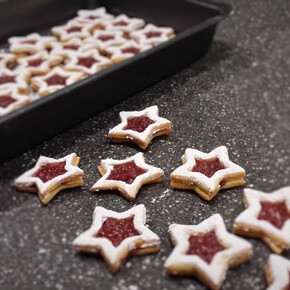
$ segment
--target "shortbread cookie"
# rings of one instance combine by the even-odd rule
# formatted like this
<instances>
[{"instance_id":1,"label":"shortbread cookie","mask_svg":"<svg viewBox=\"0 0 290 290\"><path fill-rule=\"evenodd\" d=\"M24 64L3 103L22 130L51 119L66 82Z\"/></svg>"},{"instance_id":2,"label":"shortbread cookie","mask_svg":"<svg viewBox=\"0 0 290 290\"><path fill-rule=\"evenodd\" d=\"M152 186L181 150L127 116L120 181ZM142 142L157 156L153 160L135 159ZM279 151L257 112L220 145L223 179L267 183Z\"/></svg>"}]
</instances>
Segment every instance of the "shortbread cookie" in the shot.
<instances>
[{"instance_id":1,"label":"shortbread cookie","mask_svg":"<svg viewBox=\"0 0 290 290\"><path fill-rule=\"evenodd\" d=\"M121 123L109 131L109 136L112 142L116 143L129 142L133 142L143 149L146 149L149 144L153 138L160 135L167 134L171 132L171 122L164 118L159 117L158 112L158 106L152 106L140 111L124 111L120 112Z\"/></svg>"},{"instance_id":2,"label":"shortbread cookie","mask_svg":"<svg viewBox=\"0 0 290 290\"><path fill-rule=\"evenodd\" d=\"M166 41L174 37L175 36L174 31L172 28L168 27L158 27L152 24L148 24L147 26L142 29L130 33L130 37L140 44L147 45L156 45Z\"/></svg>"},{"instance_id":3,"label":"shortbread cookie","mask_svg":"<svg viewBox=\"0 0 290 290\"><path fill-rule=\"evenodd\" d=\"M204 200L210 200L222 189L241 186L245 183L244 179L245 173L244 169L229 160L227 148L225 146L221 146L208 153L204 153L198 150L187 148L182 158L183 165L174 170L171 174L171 187L179 189L191 189L197 192Z\"/></svg>"},{"instance_id":4,"label":"shortbread cookie","mask_svg":"<svg viewBox=\"0 0 290 290\"><path fill-rule=\"evenodd\" d=\"M39 75L43 75L49 73L51 69L55 66L60 64L63 60L63 57L56 55L52 55L47 53L47 51L42 51L26 57L19 58L18 61L19 66L17 67L17 71L22 71L27 70L30 74L32 76Z\"/></svg>"},{"instance_id":5,"label":"shortbread cookie","mask_svg":"<svg viewBox=\"0 0 290 290\"><path fill-rule=\"evenodd\" d=\"M42 36L37 33L33 33L23 37L12 37L7 40L10 44L10 52L15 53L13 54L19 55L34 54L34 53L46 50L50 48L52 43L56 41L55 37L49 36Z\"/></svg>"},{"instance_id":6,"label":"shortbread cookie","mask_svg":"<svg viewBox=\"0 0 290 290\"><path fill-rule=\"evenodd\" d=\"M265 274L267 282L269 286L266 290L285 290L290 289L290 260L287 259L279 255L271 254L268 259L267 263L265 266Z\"/></svg>"},{"instance_id":7,"label":"shortbread cookie","mask_svg":"<svg viewBox=\"0 0 290 290\"><path fill-rule=\"evenodd\" d=\"M63 68L70 71L79 71L87 75L90 75L95 73L111 65L112 63L109 59L99 54L98 51L92 50L91 51L83 52L70 53L67 57L66 64Z\"/></svg>"},{"instance_id":8,"label":"shortbread cookie","mask_svg":"<svg viewBox=\"0 0 290 290\"><path fill-rule=\"evenodd\" d=\"M101 161L101 164L98 168L102 176L92 187L91 189L95 191L104 190L118 190L121 194L123 196L130 201L133 201L142 185L152 183L160 182L161 178L164 174L163 170L153 166L149 165L145 162L143 153L137 153L137 154L129 158L122 160L106 159Z\"/></svg>"},{"instance_id":9,"label":"shortbread cookie","mask_svg":"<svg viewBox=\"0 0 290 290\"><path fill-rule=\"evenodd\" d=\"M132 57L152 47L153 46L145 45L140 45L138 44L134 41L128 41L124 44L119 46L109 47L105 48L104 50L107 55L111 57L110 58L113 62L117 63Z\"/></svg>"},{"instance_id":10,"label":"shortbread cookie","mask_svg":"<svg viewBox=\"0 0 290 290\"><path fill-rule=\"evenodd\" d=\"M243 200L244 204L247 209L240 214L235 220L234 225L234 232L237 234L261 239L269 246L272 251L280 254L285 249L290 248L290 187L284 187L272 193L266 193L259 191L245 188Z\"/></svg>"},{"instance_id":11,"label":"shortbread cookie","mask_svg":"<svg viewBox=\"0 0 290 290\"><path fill-rule=\"evenodd\" d=\"M44 156L39 157L38 161L34 167L23 174L15 180L15 184L16 188L20 190L34 193L38 193L39 198L43 204L47 204L58 192L64 189L74 187L81 186L83 183L82 177L84 174L82 170L78 166L80 158L74 153L73 153L62 158L58 159L49 158Z\"/></svg>"},{"instance_id":12,"label":"shortbread cookie","mask_svg":"<svg viewBox=\"0 0 290 290\"><path fill-rule=\"evenodd\" d=\"M0 90L16 88L18 90L19 94L23 94L26 95L29 93L28 83L30 78L30 73L27 71L12 71L4 68L0 68Z\"/></svg>"},{"instance_id":13,"label":"shortbread cookie","mask_svg":"<svg viewBox=\"0 0 290 290\"><path fill-rule=\"evenodd\" d=\"M66 86L74 83L82 79L84 75L80 72L70 72L63 69L59 67L54 67L48 74L41 76L33 77L31 80L31 85L32 89L38 92L39 96L44 96L48 94L52 93Z\"/></svg>"},{"instance_id":14,"label":"shortbread cookie","mask_svg":"<svg viewBox=\"0 0 290 290\"><path fill-rule=\"evenodd\" d=\"M90 228L79 236L73 241L73 245L76 250L96 254L100 254L104 259L110 271L114 273L118 271L125 260L132 256L155 253L159 250L160 240L158 236L146 227L146 210L145 205L141 204L123 212L119 213L100 207L95 207L93 218L93 222Z\"/></svg>"},{"instance_id":15,"label":"shortbread cookie","mask_svg":"<svg viewBox=\"0 0 290 290\"><path fill-rule=\"evenodd\" d=\"M0 90L0 116L2 116L30 103L31 100L28 96L19 94L17 88L8 88L6 89Z\"/></svg>"},{"instance_id":16,"label":"shortbread cookie","mask_svg":"<svg viewBox=\"0 0 290 290\"><path fill-rule=\"evenodd\" d=\"M79 14L77 15L83 19L89 20L102 19L112 19L115 17L107 12L105 7L100 7L93 10L79 10L77 14Z\"/></svg>"},{"instance_id":17,"label":"shortbread cookie","mask_svg":"<svg viewBox=\"0 0 290 290\"><path fill-rule=\"evenodd\" d=\"M16 64L17 59L16 56L14 54L8 53L0 52L0 70L1 68L12 69Z\"/></svg>"},{"instance_id":18,"label":"shortbread cookie","mask_svg":"<svg viewBox=\"0 0 290 290\"><path fill-rule=\"evenodd\" d=\"M172 224L169 228L169 233L172 241L175 246L173 251L165 262L165 266L167 273L174 275L194 275L211 289L219 289L226 277L226 273L229 268L242 264L251 258L252 252L252 247L250 243L234 235L227 232L223 219L219 214L215 214L198 225L188 225Z\"/></svg>"}]
</instances>

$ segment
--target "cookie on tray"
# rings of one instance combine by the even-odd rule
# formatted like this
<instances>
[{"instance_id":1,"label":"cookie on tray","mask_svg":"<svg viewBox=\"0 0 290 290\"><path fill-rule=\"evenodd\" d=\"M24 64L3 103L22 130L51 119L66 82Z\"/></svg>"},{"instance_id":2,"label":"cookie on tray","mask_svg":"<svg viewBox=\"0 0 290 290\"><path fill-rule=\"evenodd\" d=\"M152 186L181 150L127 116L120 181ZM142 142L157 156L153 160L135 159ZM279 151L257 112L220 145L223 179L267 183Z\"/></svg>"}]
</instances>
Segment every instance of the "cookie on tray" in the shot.
<instances>
[{"instance_id":1,"label":"cookie on tray","mask_svg":"<svg viewBox=\"0 0 290 290\"><path fill-rule=\"evenodd\" d=\"M165 118L159 117L158 106L152 106L140 111L124 111L120 112L121 123L113 128L109 132L109 136L113 143L133 142L143 149L146 149L151 141L154 137L170 133L172 129L171 128L171 122Z\"/></svg>"},{"instance_id":2,"label":"cookie on tray","mask_svg":"<svg viewBox=\"0 0 290 290\"><path fill-rule=\"evenodd\" d=\"M10 69L14 68L17 62L17 59L15 55L10 53L0 52L0 69L3 68Z\"/></svg>"},{"instance_id":3,"label":"cookie on tray","mask_svg":"<svg viewBox=\"0 0 290 290\"><path fill-rule=\"evenodd\" d=\"M172 275L194 275L211 289L220 289L226 277L227 269L239 265L249 260L252 254L252 248L251 244L239 237L227 232L223 219L219 214L215 214L197 225L190 225L172 224L169 228L169 233L172 241L175 246L173 251L165 262L165 268L167 272Z\"/></svg>"},{"instance_id":4,"label":"cookie on tray","mask_svg":"<svg viewBox=\"0 0 290 290\"><path fill-rule=\"evenodd\" d=\"M157 252L159 250L160 240L158 236L154 233L145 225L146 221L146 210L145 205L141 204L121 213L109 210L102 207L96 207L93 216L93 222L90 228L78 236L73 242L74 248L79 251L95 254L100 254L104 259L110 271L114 273L118 271L123 263L131 256L149 254Z\"/></svg>"},{"instance_id":5,"label":"cookie on tray","mask_svg":"<svg viewBox=\"0 0 290 290\"><path fill-rule=\"evenodd\" d=\"M23 174L15 180L15 186L18 190L30 192L34 193L38 193L39 198L42 203L46 204L60 191L67 188L82 186L83 182L82 177L84 174L82 170L78 166L80 158L74 153L73 153L59 159L49 158L44 156L40 156L35 166Z\"/></svg>"},{"instance_id":6,"label":"cookie on tray","mask_svg":"<svg viewBox=\"0 0 290 290\"><path fill-rule=\"evenodd\" d=\"M209 153L205 153L195 149L187 148L182 158L183 165L174 170L171 174L171 187L179 189L189 189L193 190L206 200L210 200L222 189L241 186L245 183L244 178L245 174L245 170L241 167L229 160L228 151L225 146L220 146Z\"/></svg>"},{"instance_id":7,"label":"cookie on tray","mask_svg":"<svg viewBox=\"0 0 290 290\"><path fill-rule=\"evenodd\" d=\"M164 175L164 171L156 167L150 165L145 162L143 153L137 153L137 154L129 158L123 160L107 159L101 161L101 164L98 168L102 176L92 187L91 189L95 191L104 190L118 190L121 194L124 197L130 201L134 201L139 190L144 184L156 183L161 181L161 177Z\"/></svg>"},{"instance_id":8,"label":"cookie on tray","mask_svg":"<svg viewBox=\"0 0 290 290\"><path fill-rule=\"evenodd\" d=\"M241 213L235 220L234 225L234 232L237 234L257 238L263 240L270 248L274 252L280 254L285 249L290 249L290 187L284 187L272 193L263 193L265 192L245 188L243 200L246 210Z\"/></svg>"}]
</instances>

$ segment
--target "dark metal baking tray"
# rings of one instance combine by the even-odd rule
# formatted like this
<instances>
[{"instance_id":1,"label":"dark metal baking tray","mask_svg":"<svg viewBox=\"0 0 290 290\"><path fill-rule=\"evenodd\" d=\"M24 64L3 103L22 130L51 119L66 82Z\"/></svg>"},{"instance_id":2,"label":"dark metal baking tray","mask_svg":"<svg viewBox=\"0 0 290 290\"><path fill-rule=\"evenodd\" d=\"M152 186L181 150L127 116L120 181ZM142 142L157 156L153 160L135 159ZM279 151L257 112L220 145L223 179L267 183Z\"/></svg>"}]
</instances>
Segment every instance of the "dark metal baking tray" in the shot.
<instances>
[{"instance_id":1,"label":"dark metal baking tray","mask_svg":"<svg viewBox=\"0 0 290 290\"><path fill-rule=\"evenodd\" d=\"M141 17L148 23L153 23L157 25L173 27L177 34L175 38L116 65L102 71L83 80L36 101L20 109L0 118L0 163L51 137L123 100L139 91L186 66L204 55L210 46L218 22L227 16L231 10L230 5L204 0L138 0L74 1L57 1L43 0L39 1L27 0L23 1L11 0L0 4L0 39L6 39L10 36L23 34L36 31L40 32L54 25L69 19L81 8L93 9L100 6L105 6L109 12L116 15L122 13L132 17Z\"/></svg>"}]
</instances>

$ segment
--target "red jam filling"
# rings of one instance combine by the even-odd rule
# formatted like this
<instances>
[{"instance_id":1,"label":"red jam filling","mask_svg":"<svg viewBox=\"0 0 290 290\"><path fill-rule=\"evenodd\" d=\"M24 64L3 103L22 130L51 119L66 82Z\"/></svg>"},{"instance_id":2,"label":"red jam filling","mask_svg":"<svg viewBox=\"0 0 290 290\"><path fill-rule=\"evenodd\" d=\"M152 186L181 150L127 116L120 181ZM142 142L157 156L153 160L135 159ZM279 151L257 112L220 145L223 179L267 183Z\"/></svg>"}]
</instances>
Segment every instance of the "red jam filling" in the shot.
<instances>
[{"instance_id":1,"label":"red jam filling","mask_svg":"<svg viewBox=\"0 0 290 290\"><path fill-rule=\"evenodd\" d=\"M218 171L226 168L221 162L218 158L215 158L210 160L196 159L196 165L192 168L192 172L199 172L205 175L210 178L211 177Z\"/></svg>"},{"instance_id":2,"label":"red jam filling","mask_svg":"<svg viewBox=\"0 0 290 290\"><path fill-rule=\"evenodd\" d=\"M127 53L138 54L140 51L141 50L135 47L127 47L129 48L125 48L121 50L123 54L124 53Z\"/></svg>"},{"instance_id":3,"label":"red jam filling","mask_svg":"<svg viewBox=\"0 0 290 290\"><path fill-rule=\"evenodd\" d=\"M106 41L114 39L114 36L110 35L101 35L97 37L99 38L98 39L105 42Z\"/></svg>"},{"instance_id":4,"label":"red jam filling","mask_svg":"<svg viewBox=\"0 0 290 290\"><path fill-rule=\"evenodd\" d=\"M150 31L145 34L147 38L160 37L162 33L158 31Z\"/></svg>"},{"instance_id":5,"label":"red jam filling","mask_svg":"<svg viewBox=\"0 0 290 290\"><path fill-rule=\"evenodd\" d=\"M113 180L122 181L128 184L132 184L136 178L138 176L143 174L147 172L148 171L136 165L134 161L130 161L120 164L114 165L113 169L112 170L107 179L108 180Z\"/></svg>"},{"instance_id":6,"label":"red jam filling","mask_svg":"<svg viewBox=\"0 0 290 290\"><path fill-rule=\"evenodd\" d=\"M32 44L32 45L36 43L38 41L34 40L24 40L20 42L23 44Z\"/></svg>"},{"instance_id":7,"label":"red jam filling","mask_svg":"<svg viewBox=\"0 0 290 290\"><path fill-rule=\"evenodd\" d=\"M282 289L285 290L290 290L290 271L288 274L289 277L288 280L289 281L287 285Z\"/></svg>"},{"instance_id":8,"label":"red jam filling","mask_svg":"<svg viewBox=\"0 0 290 290\"><path fill-rule=\"evenodd\" d=\"M43 164L39 169L33 176L36 177L40 178L44 183L56 177L64 174L67 172L65 168L65 166L66 162L64 160L63 162L59 162Z\"/></svg>"},{"instance_id":9,"label":"red jam filling","mask_svg":"<svg viewBox=\"0 0 290 290\"><path fill-rule=\"evenodd\" d=\"M286 206L285 202L269 203L271 202L261 202L261 210L258 216L259 221L260 220L265 220L272 224L274 226L279 229L281 229L286 221L290 218L290 214Z\"/></svg>"},{"instance_id":10,"label":"red jam filling","mask_svg":"<svg viewBox=\"0 0 290 290\"><path fill-rule=\"evenodd\" d=\"M114 26L127 26L129 23L123 20L115 22L114 21Z\"/></svg>"},{"instance_id":11,"label":"red jam filling","mask_svg":"<svg viewBox=\"0 0 290 290\"><path fill-rule=\"evenodd\" d=\"M100 16L96 16L90 15L91 16L87 16L86 18L92 20L100 18Z\"/></svg>"},{"instance_id":12,"label":"red jam filling","mask_svg":"<svg viewBox=\"0 0 290 290\"><path fill-rule=\"evenodd\" d=\"M34 59L36 60L32 60L28 61L28 65L31 67L37 67L45 60L39 59Z\"/></svg>"},{"instance_id":13,"label":"red jam filling","mask_svg":"<svg viewBox=\"0 0 290 290\"><path fill-rule=\"evenodd\" d=\"M99 61L92 57L79 57L78 59L78 63L76 64L83 66L88 67L86 68L91 68L92 65L99 62Z\"/></svg>"},{"instance_id":14,"label":"red jam filling","mask_svg":"<svg viewBox=\"0 0 290 290\"><path fill-rule=\"evenodd\" d=\"M66 85L66 81L67 77L64 77L57 74L54 75L46 79L45 80L48 86L55 85Z\"/></svg>"},{"instance_id":15,"label":"red jam filling","mask_svg":"<svg viewBox=\"0 0 290 290\"><path fill-rule=\"evenodd\" d=\"M82 27L78 26L73 26L71 27L66 30L68 32L66 33L80 32L82 29Z\"/></svg>"},{"instance_id":16,"label":"red jam filling","mask_svg":"<svg viewBox=\"0 0 290 290\"><path fill-rule=\"evenodd\" d=\"M135 117L129 117L127 120L127 125L122 129L127 130L131 130L136 131L140 133L144 131L148 126L156 122L144 115L143 116Z\"/></svg>"},{"instance_id":17,"label":"red jam filling","mask_svg":"<svg viewBox=\"0 0 290 290\"><path fill-rule=\"evenodd\" d=\"M106 238L111 241L114 246L116 247L121 244L122 241L129 237L136 236L140 235L140 234L136 229L133 222L133 217L122 219L118 219L109 217L103 222L102 226L98 232L95 236L95 237L100 238Z\"/></svg>"},{"instance_id":18,"label":"red jam filling","mask_svg":"<svg viewBox=\"0 0 290 290\"><path fill-rule=\"evenodd\" d=\"M188 255L197 255L202 259L209 264L210 264L215 254L226 249L222 244L220 244L217 238L214 230L204 234L196 235L191 235L188 240L189 242L189 247L186 253Z\"/></svg>"},{"instance_id":19,"label":"red jam filling","mask_svg":"<svg viewBox=\"0 0 290 290\"><path fill-rule=\"evenodd\" d=\"M77 50L79 47L79 45L75 45L71 44L72 45L63 45L63 49L73 50Z\"/></svg>"},{"instance_id":20,"label":"red jam filling","mask_svg":"<svg viewBox=\"0 0 290 290\"><path fill-rule=\"evenodd\" d=\"M15 99L10 96L6 95L8 96L4 95L6 96L0 96L0 107L4 108L8 107L8 106L16 101Z\"/></svg>"},{"instance_id":21,"label":"red jam filling","mask_svg":"<svg viewBox=\"0 0 290 290\"><path fill-rule=\"evenodd\" d=\"M1 84L10 83L15 83L16 81L15 82L15 77L13 76L4 75L0 76L0 86Z\"/></svg>"}]
</instances>

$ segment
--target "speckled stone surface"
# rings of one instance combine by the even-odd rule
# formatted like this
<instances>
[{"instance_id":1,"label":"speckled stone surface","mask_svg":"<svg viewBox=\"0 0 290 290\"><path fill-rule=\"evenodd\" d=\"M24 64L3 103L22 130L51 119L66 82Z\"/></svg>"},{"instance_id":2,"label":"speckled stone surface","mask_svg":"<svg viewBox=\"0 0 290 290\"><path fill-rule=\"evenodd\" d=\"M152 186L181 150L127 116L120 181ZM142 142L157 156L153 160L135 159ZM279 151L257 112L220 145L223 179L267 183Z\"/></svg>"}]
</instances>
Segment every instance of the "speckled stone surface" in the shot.
<instances>
[{"instance_id":1,"label":"speckled stone surface","mask_svg":"<svg viewBox=\"0 0 290 290\"><path fill-rule=\"evenodd\" d=\"M194 278L173 278L166 275L163 266L165 260L173 248L167 233L169 223L197 224L214 213L220 213L224 218L228 229L231 230L234 219L243 210L242 199L243 187L222 191L210 202L206 202L190 191L169 189L169 173L181 163L180 157L188 146L208 152L220 145L227 145L232 160L247 170L246 186L268 192L290 184L290 2L285 0L269 1L245 1L227 1L234 6L235 13L220 25L210 52L201 60L116 106L0 166L0 290L21 289L25 290L44 289L112 289L116 290L161 289L206 289ZM115 192L92 192L88 189L99 177L97 166L102 158L110 157L119 159L138 153L138 148L130 144L116 145L108 143L107 131L119 122L119 110L139 110L154 104L159 106L160 114L173 122L173 134L156 138L145 152L146 162L164 169L165 177L161 183L143 187L139 193L134 204L146 204L149 227L160 236L162 244L158 254L131 258L116 275L111 275L100 257L76 253L70 244L76 236L90 226L94 207L98 205L117 211L129 209L133 205ZM75 151L81 158L80 166L85 172L83 187L63 191L46 206L41 205L36 195L18 192L11 186L14 178L33 166L39 155L60 157ZM270 251L260 240L248 239L255 249L251 262L229 270L222 289L266 289L263 268ZM283 256L290 258L290 251L284 251Z\"/></svg>"}]
</instances>

